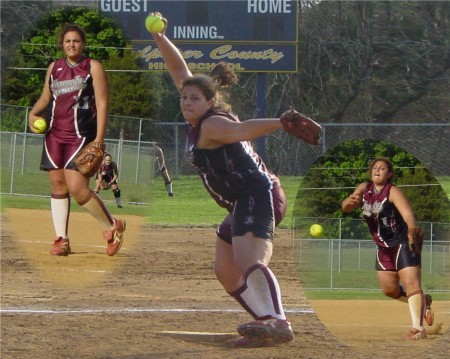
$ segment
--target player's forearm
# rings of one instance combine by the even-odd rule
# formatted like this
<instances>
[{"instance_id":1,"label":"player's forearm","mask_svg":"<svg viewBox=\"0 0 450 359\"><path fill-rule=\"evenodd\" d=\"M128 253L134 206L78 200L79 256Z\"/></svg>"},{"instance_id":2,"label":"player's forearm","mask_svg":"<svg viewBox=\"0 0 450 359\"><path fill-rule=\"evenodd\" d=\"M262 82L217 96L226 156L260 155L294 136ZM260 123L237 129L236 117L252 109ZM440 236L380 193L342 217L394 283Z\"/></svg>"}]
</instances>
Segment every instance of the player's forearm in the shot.
<instances>
[{"instance_id":1,"label":"player's forearm","mask_svg":"<svg viewBox=\"0 0 450 359\"><path fill-rule=\"evenodd\" d=\"M31 110L29 114L29 118L31 119L42 114L46 109L49 102L49 100L43 96L41 96L35 104Z\"/></svg>"},{"instance_id":2,"label":"player's forearm","mask_svg":"<svg viewBox=\"0 0 450 359\"><path fill-rule=\"evenodd\" d=\"M358 206L358 205L352 202L350 198L346 198L342 203L342 208L343 212L348 213L349 213L355 210Z\"/></svg>"},{"instance_id":3,"label":"player's forearm","mask_svg":"<svg viewBox=\"0 0 450 359\"><path fill-rule=\"evenodd\" d=\"M242 122L242 132L243 136L248 137L244 140L252 140L265 135L282 128L282 124L278 118L266 118L262 119L250 119Z\"/></svg>"},{"instance_id":4,"label":"player's forearm","mask_svg":"<svg viewBox=\"0 0 450 359\"><path fill-rule=\"evenodd\" d=\"M177 88L180 89L182 81L186 78L192 76L192 74L188 68L186 63L181 53L178 49L165 35L159 34L154 34L154 38L156 43L165 62L168 70Z\"/></svg>"},{"instance_id":5,"label":"player's forearm","mask_svg":"<svg viewBox=\"0 0 450 359\"><path fill-rule=\"evenodd\" d=\"M107 107L108 106L104 105L97 108L97 130L95 142L103 142L106 134L107 122Z\"/></svg>"}]
</instances>

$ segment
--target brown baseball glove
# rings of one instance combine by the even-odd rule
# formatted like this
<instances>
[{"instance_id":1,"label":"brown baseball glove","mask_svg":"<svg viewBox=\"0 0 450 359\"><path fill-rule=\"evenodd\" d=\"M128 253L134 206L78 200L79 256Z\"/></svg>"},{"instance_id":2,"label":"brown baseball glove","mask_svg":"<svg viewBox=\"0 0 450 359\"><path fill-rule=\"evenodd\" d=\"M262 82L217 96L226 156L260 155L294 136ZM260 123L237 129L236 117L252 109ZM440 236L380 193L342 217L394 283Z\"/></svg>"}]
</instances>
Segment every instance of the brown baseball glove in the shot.
<instances>
[{"instance_id":1,"label":"brown baseball glove","mask_svg":"<svg viewBox=\"0 0 450 359\"><path fill-rule=\"evenodd\" d=\"M97 142L91 142L81 149L76 156L74 160L75 165L78 171L87 177L91 177L97 173L102 163L103 158L105 149L105 144Z\"/></svg>"},{"instance_id":2,"label":"brown baseball glove","mask_svg":"<svg viewBox=\"0 0 450 359\"><path fill-rule=\"evenodd\" d=\"M105 181L101 181L100 184L100 186L102 190L106 190L111 188L111 184Z\"/></svg>"},{"instance_id":3,"label":"brown baseball glove","mask_svg":"<svg viewBox=\"0 0 450 359\"><path fill-rule=\"evenodd\" d=\"M424 233L422 229L423 228L418 227L408 228L408 242L410 251L416 254L421 254L424 238Z\"/></svg>"},{"instance_id":4,"label":"brown baseball glove","mask_svg":"<svg viewBox=\"0 0 450 359\"><path fill-rule=\"evenodd\" d=\"M300 113L293 109L289 109L291 110L286 111L281 115L280 120L282 124L284 129L290 134L305 141L306 142L312 145L319 145L321 141L322 133L322 126L306 116Z\"/></svg>"}]
</instances>

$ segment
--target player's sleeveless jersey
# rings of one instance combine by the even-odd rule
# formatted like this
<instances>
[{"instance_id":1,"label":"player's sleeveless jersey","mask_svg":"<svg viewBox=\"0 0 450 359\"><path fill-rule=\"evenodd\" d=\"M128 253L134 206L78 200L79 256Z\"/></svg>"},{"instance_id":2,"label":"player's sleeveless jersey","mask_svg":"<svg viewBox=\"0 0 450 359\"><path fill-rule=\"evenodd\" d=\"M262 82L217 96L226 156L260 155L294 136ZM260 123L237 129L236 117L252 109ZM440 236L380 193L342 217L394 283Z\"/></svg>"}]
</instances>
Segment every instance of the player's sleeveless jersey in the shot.
<instances>
[{"instance_id":1,"label":"player's sleeveless jersey","mask_svg":"<svg viewBox=\"0 0 450 359\"><path fill-rule=\"evenodd\" d=\"M234 201L242 196L246 196L257 193L264 189L270 189L279 184L278 178L268 170L262 160L254 150L249 142L245 141L224 145L215 149L200 149L195 147L198 140L202 124L209 117L216 115L224 116L233 121L239 122L238 117L231 113L223 112L216 110L209 110L200 120L194 128L187 123L188 138L188 142L186 150L191 162L198 172L202 180L205 187L216 202L221 206L231 211Z\"/></svg>"},{"instance_id":2,"label":"player's sleeveless jersey","mask_svg":"<svg viewBox=\"0 0 450 359\"><path fill-rule=\"evenodd\" d=\"M61 58L55 61L49 81L49 84L52 95L50 125L49 130L57 136L64 138L91 136L96 133L96 111L94 95L93 80L90 73L91 59L87 57L83 57L77 65L71 65L65 58Z\"/></svg>"},{"instance_id":3,"label":"player's sleeveless jersey","mask_svg":"<svg viewBox=\"0 0 450 359\"><path fill-rule=\"evenodd\" d=\"M103 178L107 178L111 179L113 178L115 173L117 173L117 166L115 162L111 161L111 163L107 165L106 164L102 164L100 170L100 171L102 174Z\"/></svg>"},{"instance_id":4,"label":"player's sleeveless jersey","mask_svg":"<svg viewBox=\"0 0 450 359\"><path fill-rule=\"evenodd\" d=\"M388 200L391 187L394 186L390 183L386 184L380 192L377 192L373 182L369 182L363 194L363 203L362 210L364 218L367 223L373 239L378 246L383 247L393 247L405 241L407 234L407 226L396 207Z\"/></svg>"}]
</instances>

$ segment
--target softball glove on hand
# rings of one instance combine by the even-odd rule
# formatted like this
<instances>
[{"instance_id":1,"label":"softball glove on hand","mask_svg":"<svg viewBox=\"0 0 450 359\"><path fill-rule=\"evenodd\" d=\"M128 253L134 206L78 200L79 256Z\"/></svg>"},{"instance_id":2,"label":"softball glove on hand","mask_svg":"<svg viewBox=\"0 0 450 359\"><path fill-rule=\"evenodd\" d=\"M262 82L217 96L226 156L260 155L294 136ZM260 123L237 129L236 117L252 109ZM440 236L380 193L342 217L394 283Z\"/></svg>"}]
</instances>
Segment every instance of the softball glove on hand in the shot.
<instances>
[{"instance_id":1,"label":"softball glove on hand","mask_svg":"<svg viewBox=\"0 0 450 359\"><path fill-rule=\"evenodd\" d=\"M87 177L91 177L96 174L101 166L103 159L105 148L105 144L98 142L91 142L81 149L76 156L74 160L75 165L78 171Z\"/></svg>"},{"instance_id":2,"label":"softball glove on hand","mask_svg":"<svg viewBox=\"0 0 450 359\"><path fill-rule=\"evenodd\" d=\"M101 181L100 184L100 186L102 190L106 190L111 188L111 184L105 181Z\"/></svg>"},{"instance_id":3,"label":"softball glove on hand","mask_svg":"<svg viewBox=\"0 0 450 359\"><path fill-rule=\"evenodd\" d=\"M408 242L410 251L416 254L421 254L423 243L424 238L424 234L422 228L418 227L408 228Z\"/></svg>"},{"instance_id":4,"label":"softball glove on hand","mask_svg":"<svg viewBox=\"0 0 450 359\"><path fill-rule=\"evenodd\" d=\"M300 113L293 109L289 109L291 110L286 111L281 115L280 120L282 124L284 129L290 134L305 141L306 142L312 145L319 145L321 141L322 133L322 126L306 116Z\"/></svg>"}]
</instances>

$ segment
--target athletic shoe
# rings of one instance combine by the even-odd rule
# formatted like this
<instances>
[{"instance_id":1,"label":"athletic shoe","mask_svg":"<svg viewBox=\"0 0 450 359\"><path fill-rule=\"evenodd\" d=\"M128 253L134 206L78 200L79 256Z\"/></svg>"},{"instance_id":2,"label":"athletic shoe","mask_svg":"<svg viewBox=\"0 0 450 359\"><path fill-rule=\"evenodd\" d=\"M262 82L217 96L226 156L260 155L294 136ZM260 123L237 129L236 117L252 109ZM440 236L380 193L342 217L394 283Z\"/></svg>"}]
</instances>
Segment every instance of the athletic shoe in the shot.
<instances>
[{"instance_id":1,"label":"athletic shoe","mask_svg":"<svg viewBox=\"0 0 450 359\"><path fill-rule=\"evenodd\" d=\"M70 254L71 250L69 239L65 239L61 237L57 237L54 241L50 250L50 254L52 255L63 256Z\"/></svg>"},{"instance_id":2,"label":"athletic shoe","mask_svg":"<svg viewBox=\"0 0 450 359\"><path fill-rule=\"evenodd\" d=\"M168 195L169 197L173 197L174 195L174 193L173 192L169 192Z\"/></svg>"},{"instance_id":3,"label":"athletic shoe","mask_svg":"<svg viewBox=\"0 0 450 359\"><path fill-rule=\"evenodd\" d=\"M426 307L424 317L425 321L428 326L432 326L434 321L434 314L431 308L432 300L432 299L431 295L427 294L425 295L425 299Z\"/></svg>"},{"instance_id":4,"label":"athletic shoe","mask_svg":"<svg viewBox=\"0 0 450 359\"><path fill-rule=\"evenodd\" d=\"M122 208L122 203L120 198L116 198L115 201L118 208Z\"/></svg>"},{"instance_id":5,"label":"athletic shoe","mask_svg":"<svg viewBox=\"0 0 450 359\"><path fill-rule=\"evenodd\" d=\"M234 347L239 348L257 348L266 346L264 339L264 338L246 336L242 336L240 337L234 341Z\"/></svg>"},{"instance_id":6,"label":"athletic shoe","mask_svg":"<svg viewBox=\"0 0 450 359\"><path fill-rule=\"evenodd\" d=\"M118 219L114 219L115 225L112 230L105 230L102 235L107 242L106 254L110 256L114 256L120 249L122 245L123 241L123 234L126 228L126 221Z\"/></svg>"},{"instance_id":7,"label":"athletic shoe","mask_svg":"<svg viewBox=\"0 0 450 359\"><path fill-rule=\"evenodd\" d=\"M415 328L412 328L408 333L405 338L405 340L415 340L426 339L427 337L427 335L425 329L424 329L421 331Z\"/></svg>"},{"instance_id":8,"label":"athletic shoe","mask_svg":"<svg viewBox=\"0 0 450 359\"><path fill-rule=\"evenodd\" d=\"M234 347L249 348L267 346L271 346L291 341L293 339L294 335L289 321L273 318L265 320L259 320L240 325L238 328L238 332L242 337L238 338L234 343Z\"/></svg>"}]
</instances>

